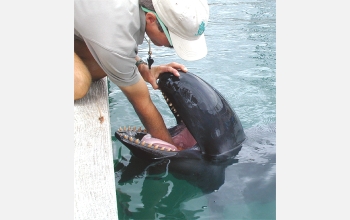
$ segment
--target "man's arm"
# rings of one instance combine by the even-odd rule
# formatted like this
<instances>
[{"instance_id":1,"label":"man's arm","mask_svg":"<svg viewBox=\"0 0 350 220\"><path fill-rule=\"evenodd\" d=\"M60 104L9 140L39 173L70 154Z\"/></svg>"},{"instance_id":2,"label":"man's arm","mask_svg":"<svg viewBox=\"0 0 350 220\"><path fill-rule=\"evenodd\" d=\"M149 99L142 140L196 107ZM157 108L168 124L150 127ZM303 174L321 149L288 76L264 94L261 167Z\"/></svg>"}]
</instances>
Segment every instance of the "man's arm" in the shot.
<instances>
[{"instance_id":1,"label":"man's arm","mask_svg":"<svg viewBox=\"0 0 350 220\"><path fill-rule=\"evenodd\" d=\"M161 115L157 109L152 101L146 84L144 80L140 79L136 84L129 86L119 87L127 97L129 101L133 106L141 121L149 133L154 137L165 141L171 144L174 144L172 139L167 129L163 119ZM142 65L145 66L147 65Z\"/></svg>"}]
</instances>

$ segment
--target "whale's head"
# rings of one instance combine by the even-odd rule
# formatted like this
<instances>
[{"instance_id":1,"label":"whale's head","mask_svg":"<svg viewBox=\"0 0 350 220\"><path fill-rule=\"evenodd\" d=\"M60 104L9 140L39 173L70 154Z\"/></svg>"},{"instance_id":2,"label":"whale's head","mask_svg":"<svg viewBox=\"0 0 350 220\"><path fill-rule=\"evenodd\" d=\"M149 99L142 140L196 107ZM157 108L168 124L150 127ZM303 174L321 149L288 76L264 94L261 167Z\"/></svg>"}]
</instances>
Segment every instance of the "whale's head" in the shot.
<instances>
[{"instance_id":1,"label":"whale's head","mask_svg":"<svg viewBox=\"0 0 350 220\"><path fill-rule=\"evenodd\" d=\"M246 137L239 118L222 95L214 88L206 82L194 74L189 72L185 73L179 71L181 77L177 77L170 73L162 73L158 79L158 85L169 107L177 121L177 125L168 129L176 146L151 137L146 130L127 127L120 128L115 133L115 137L128 147L135 156L151 159L159 159L169 157L179 157L190 158L203 156L211 160L221 160L232 157L238 153Z\"/></svg>"}]
</instances>

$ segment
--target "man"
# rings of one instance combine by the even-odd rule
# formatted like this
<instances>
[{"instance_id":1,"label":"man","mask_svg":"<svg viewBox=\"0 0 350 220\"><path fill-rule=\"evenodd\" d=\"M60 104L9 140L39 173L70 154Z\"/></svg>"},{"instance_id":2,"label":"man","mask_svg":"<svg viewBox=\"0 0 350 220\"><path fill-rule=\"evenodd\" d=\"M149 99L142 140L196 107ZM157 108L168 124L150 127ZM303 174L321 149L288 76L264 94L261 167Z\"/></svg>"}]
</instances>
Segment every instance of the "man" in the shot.
<instances>
[{"instance_id":1,"label":"man","mask_svg":"<svg viewBox=\"0 0 350 220\"><path fill-rule=\"evenodd\" d=\"M154 137L174 144L161 115L151 100L150 95L145 82L150 83L154 89L158 88L156 81L160 73L170 72L179 77L178 69L187 72L186 66L175 62L165 65L155 66L150 69L137 55L138 45L142 44L145 33L155 45L160 46L173 47L178 55L185 60L197 60L203 58L208 53L203 33L209 18L209 8L206 0L105 0L101 1L91 0L75 0L74 25L74 100L84 97L90 88L91 82L102 78L106 76L121 89L133 106L141 121L149 133Z\"/></svg>"}]
</instances>

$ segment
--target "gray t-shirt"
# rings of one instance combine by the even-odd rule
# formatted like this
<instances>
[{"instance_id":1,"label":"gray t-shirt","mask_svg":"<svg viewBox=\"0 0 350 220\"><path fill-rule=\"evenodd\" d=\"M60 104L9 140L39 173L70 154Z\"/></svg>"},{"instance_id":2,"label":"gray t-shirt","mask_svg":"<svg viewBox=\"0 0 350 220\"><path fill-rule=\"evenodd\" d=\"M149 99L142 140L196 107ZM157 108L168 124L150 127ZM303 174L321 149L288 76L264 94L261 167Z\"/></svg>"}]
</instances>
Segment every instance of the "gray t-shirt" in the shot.
<instances>
[{"instance_id":1,"label":"gray t-shirt","mask_svg":"<svg viewBox=\"0 0 350 220\"><path fill-rule=\"evenodd\" d=\"M135 58L138 52L138 45L142 43L144 38L146 21L145 20L145 14L140 8L138 0L75 0L74 7L74 35L84 40L87 46L95 59L113 83L119 86L126 86L134 84L140 80L141 76L135 64Z\"/></svg>"}]
</instances>

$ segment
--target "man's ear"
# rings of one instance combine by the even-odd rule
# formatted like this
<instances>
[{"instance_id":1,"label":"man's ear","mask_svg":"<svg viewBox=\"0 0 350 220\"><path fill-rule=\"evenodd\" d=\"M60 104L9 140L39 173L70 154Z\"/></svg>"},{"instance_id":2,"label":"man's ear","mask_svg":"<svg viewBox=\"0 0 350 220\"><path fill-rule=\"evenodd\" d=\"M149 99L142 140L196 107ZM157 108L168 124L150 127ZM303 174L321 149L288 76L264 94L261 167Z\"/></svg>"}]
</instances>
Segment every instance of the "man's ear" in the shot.
<instances>
[{"instance_id":1,"label":"man's ear","mask_svg":"<svg viewBox=\"0 0 350 220\"><path fill-rule=\"evenodd\" d=\"M145 16L146 16L146 23L150 23L151 24L155 23L157 18L156 19L156 15L151 12L147 12Z\"/></svg>"}]
</instances>

